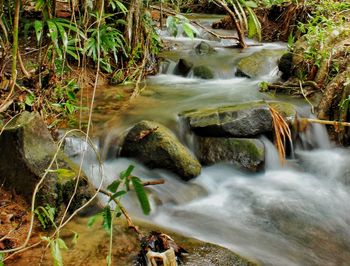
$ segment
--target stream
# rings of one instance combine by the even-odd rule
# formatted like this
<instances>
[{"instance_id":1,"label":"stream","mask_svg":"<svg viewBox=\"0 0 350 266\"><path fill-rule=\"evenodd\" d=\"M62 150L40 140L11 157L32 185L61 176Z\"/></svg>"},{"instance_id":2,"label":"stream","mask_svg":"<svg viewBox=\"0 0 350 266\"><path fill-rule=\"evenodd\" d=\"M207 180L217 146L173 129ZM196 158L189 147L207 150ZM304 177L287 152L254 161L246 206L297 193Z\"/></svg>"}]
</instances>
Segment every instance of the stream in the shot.
<instances>
[{"instance_id":1,"label":"stream","mask_svg":"<svg viewBox=\"0 0 350 266\"><path fill-rule=\"evenodd\" d=\"M207 41L217 52L207 56L194 55L194 48L202 39L175 38L163 36L173 49L163 52L161 56L165 58L161 73L146 80L144 91L122 111L110 112L96 137L97 145L105 159L103 172L99 167L92 149L73 139L67 139L67 152L78 162L81 149L87 149L84 164L84 170L96 186L103 174L105 187L131 164L136 165L134 175L146 180L161 178L166 180L165 184L148 188L152 207L152 214L146 217L141 212L133 194L122 199L124 204L133 216L176 230L183 234L206 241L219 244L265 265L350 265L350 155L349 150L335 147L329 140L325 129L320 126L312 126L308 131L301 135L299 143L295 144L294 157L289 158L284 166L280 165L277 153L272 143L267 139L263 139L266 150L266 164L265 171L255 174L240 171L230 164L222 163L203 168L200 176L185 183L173 174L163 170L151 170L137 162L126 158L114 158L118 151L118 137L128 128L140 120L146 119L160 122L172 130L191 149L191 136L186 133L179 123L177 113L194 108L220 106L255 100L284 100L297 105L300 113L309 115L309 105L302 100L260 93L257 85L262 81L272 81L278 79L277 67L269 69L265 74L254 79L235 77L236 67L239 60L257 51L263 50L286 49L286 43L271 43L251 47L244 50L230 48L230 41ZM207 65L214 69L214 79L206 80L194 77L192 73L185 77L173 75L173 70L178 58L188 58L196 65ZM111 87L106 90L108 95L122 91L124 87ZM97 105L106 103L106 96L97 98ZM197 19L205 25L212 21Z\"/></svg>"}]
</instances>

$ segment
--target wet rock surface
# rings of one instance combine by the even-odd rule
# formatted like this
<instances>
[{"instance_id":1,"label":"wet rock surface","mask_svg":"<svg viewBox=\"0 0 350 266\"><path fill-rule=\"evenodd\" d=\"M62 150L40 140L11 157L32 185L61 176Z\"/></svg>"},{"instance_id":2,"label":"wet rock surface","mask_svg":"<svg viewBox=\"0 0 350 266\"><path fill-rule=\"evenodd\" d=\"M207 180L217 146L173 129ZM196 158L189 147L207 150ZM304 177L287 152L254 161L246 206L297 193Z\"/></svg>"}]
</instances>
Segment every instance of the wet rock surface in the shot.
<instances>
[{"instance_id":1,"label":"wet rock surface","mask_svg":"<svg viewBox=\"0 0 350 266\"><path fill-rule=\"evenodd\" d=\"M185 59L179 59L179 60L176 66L175 65L174 74L177 75L184 76L184 77L188 75L192 68L194 64Z\"/></svg>"},{"instance_id":2,"label":"wet rock surface","mask_svg":"<svg viewBox=\"0 0 350 266\"><path fill-rule=\"evenodd\" d=\"M195 51L197 55L209 55L215 53L216 53L216 51L211 45L206 42L203 41L201 42L195 47Z\"/></svg>"},{"instance_id":3,"label":"wet rock surface","mask_svg":"<svg viewBox=\"0 0 350 266\"><path fill-rule=\"evenodd\" d=\"M36 196L36 206L40 205L44 206L48 204L52 207L56 208L56 214L64 210L69 200L73 193L79 169L63 152L59 151L51 136L44 122L37 113L33 113L23 112L6 127L0 137L0 177L5 188L14 190L30 202L35 188L37 184L46 173L45 177ZM94 191L82 173L79 181L77 193L69 210L74 210L82 205L93 195ZM55 163L50 165L54 156L56 156Z\"/></svg>"},{"instance_id":4,"label":"wet rock surface","mask_svg":"<svg viewBox=\"0 0 350 266\"><path fill-rule=\"evenodd\" d=\"M259 51L241 59L237 65L237 69L236 76L248 77L249 78L254 78L266 75L273 69L277 67L278 61L283 54L285 50L278 50L280 49L273 50L269 50L265 49L260 51Z\"/></svg>"},{"instance_id":5,"label":"wet rock surface","mask_svg":"<svg viewBox=\"0 0 350 266\"><path fill-rule=\"evenodd\" d=\"M254 102L252 103L246 103L233 106L221 107L213 109L205 109L189 111L182 114L181 115L189 128L196 134L200 136L223 137L252 137L269 131L272 127L272 120L268 106L262 102Z\"/></svg>"},{"instance_id":6,"label":"wet rock surface","mask_svg":"<svg viewBox=\"0 0 350 266\"><path fill-rule=\"evenodd\" d=\"M130 129L124 141L121 152L121 157L132 157L137 159L144 163L147 166L151 168L160 168L168 170L175 173L185 180L188 180L199 175L201 170L201 166L197 159L183 146L170 130L159 124L154 122L144 120L138 123Z\"/></svg>"},{"instance_id":7,"label":"wet rock surface","mask_svg":"<svg viewBox=\"0 0 350 266\"><path fill-rule=\"evenodd\" d=\"M296 110L294 106L290 104L282 102L270 102L258 101L256 102L249 102L240 104L209 109L200 109L187 111L180 114L180 116L187 127L197 135L211 137L243 137L248 138L257 136L261 134L267 133L272 131L272 117L269 109L269 105L275 108L287 121L291 121L295 118Z\"/></svg>"},{"instance_id":8,"label":"wet rock surface","mask_svg":"<svg viewBox=\"0 0 350 266\"><path fill-rule=\"evenodd\" d=\"M208 67L203 65L201 65L193 68L193 75L196 77L204 79L212 79L214 78L214 74L212 70Z\"/></svg>"},{"instance_id":9,"label":"wet rock surface","mask_svg":"<svg viewBox=\"0 0 350 266\"><path fill-rule=\"evenodd\" d=\"M250 171L254 172L262 169L264 165L265 155L265 149L261 140L255 139L233 138L219 138L201 137L197 137L197 149L198 157L201 162L206 165L211 165L215 163L222 162L228 162L232 163L240 168Z\"/></svg>"}]
</instances>

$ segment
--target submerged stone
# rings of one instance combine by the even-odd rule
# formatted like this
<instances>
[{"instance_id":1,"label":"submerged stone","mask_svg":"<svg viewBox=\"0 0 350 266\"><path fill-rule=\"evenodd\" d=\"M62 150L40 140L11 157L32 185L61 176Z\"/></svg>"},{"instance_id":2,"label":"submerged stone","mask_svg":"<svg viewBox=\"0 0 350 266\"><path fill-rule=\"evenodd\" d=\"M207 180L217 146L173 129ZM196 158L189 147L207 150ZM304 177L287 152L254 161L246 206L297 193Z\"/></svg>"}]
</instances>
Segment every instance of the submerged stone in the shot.
<instances>
[{"instance_id":1,"label":"submerged stone","mask_svg":"<svg viewBox=\"0 0 350 266\"><path fill-rule=\"evenodd\" d=\"M193 64L187 60L185 59L179 59L179 60L176 66L175 65L174 74L177 75L184 76L184 77L188 75L191 70L193 66Z\"/></svg>"},{"instance_id":2,"label":"submerged stone","mask_svg":"<svg viewBox=\"0 0 350 266\"><path fill-rule=\"evenodd\" d=\"M280 49L272 50L263 49L263 50L254 53L248 56L241 59L237 65L237 69L236 76L241 76L250 78L254 78L266 75L270 73L273 69L277 67L278 61L285 51Z\"/></svg>"},{"instance_id":3,"label":"submerged stone","mask_svg":"<svg viewBox=\"0 0 350 266\"><path fill-rule=\"evenodd\" d=\"M188 180L199 175L201 170L201 166L197 159L183 146L170 130L157 123L149 121L141 121L132 127L127 134L122 147L121 156L126 157L132 157L138 159L150 168L163 168L178 174L183 180Z\"/></svg>"},{"instance_id":4,"label":"submerged stone","mask_svg":"<svg viewBox=\"0 0 350 266\"><path fill-rule=\"evenodd\" d=\"M209 165L220 162L229 162L243 169L255 172L262 169L264 165L265 155L265 149L263 143L258 139L232 138L197 137L198 156L199 160L205 165Z\"/></svg>"},{"instance_id":5,"label":"submerged stone","mask_svg":"<svg viewBox=\"0 0 350 266\"><path fill-rule=\"evenodd\" d=\"M60 150L54 142L44 122L37 113L24 112L12 121L4 130L0 137L0 178L5 187L9 189L13 189L20 194L30 203L35 187L46 173L36 197L36 206L44 206L48 204L52 207L56 208L56 213L60 213L67 205L73 193L79 170L77 166ZM83 205L94 194L94 190L88 182L84 174L82 173L78 183L78 189L71 206L70 209L72 211ZM50 165L55 156L54 164Z\"/></svg>"},{"instance_id":6,"label":"submerged stone","mask_svg":"<svg viewBox=\"0 0 350 266\"><path fill-rule=\"evenodd\" d=\"M188 128L196 134L200 136L223 137L252 137L272 131L272 119L269 107L270 104L275 108L288 120L293 120L296 114L296 111L294 106L290 104L281 102L272 102L268 103L264 101L259 101L255 102L249 102L240 104L209 109L204 109L192 110L181 113L180 116Z\"/></svg>"},{"instance_id":7,"label":"submerged stone","mask_svg":"<svg viewBox=\"0 0 350 266\"><path fill-rule=\"evenodd\" d=\"M204 79L213 79L214 77L213 71L208 67L203 65L201 65L193 68L193 75L196 77Z\"/></svg>"},{"instance_id":8,"label":"submerged stone","mask_svg":"<svg viewBox=\"0 0 350 266\"><path fill-rule=\"evenodd\" d=\"M212 54L216 52L214 48L211 45L204 41L202 41L195 47L195 51L197 55L207 55Z\"/></svg>"}]
</instances>

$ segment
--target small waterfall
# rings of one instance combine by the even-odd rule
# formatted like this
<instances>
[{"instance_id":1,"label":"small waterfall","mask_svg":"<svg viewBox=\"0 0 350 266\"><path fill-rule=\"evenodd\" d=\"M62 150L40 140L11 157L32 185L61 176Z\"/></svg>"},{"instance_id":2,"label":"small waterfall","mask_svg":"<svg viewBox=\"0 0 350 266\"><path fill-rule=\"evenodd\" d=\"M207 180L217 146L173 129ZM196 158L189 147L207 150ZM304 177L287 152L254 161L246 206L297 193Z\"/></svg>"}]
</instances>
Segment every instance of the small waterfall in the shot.
<instances>
[{"instance_id":1,"label":"small waterfall","mask_svg":"<svg viewBox=\"0 0 350 266\"><path fill-rule=\"evenodd\" d=\"M298 136L299 141L297 141L297 145L296 148L303 150L308 149L330 149L332 146L331 142L329 138L328 133L325 126L317 123L311 123L307 124L305 129L303 132L299 132L297 138ZM315 118L314 116L310 116L310 118Z\"/></svg>"},{"instance_id":2,"label":"small waterfall","mask_svg":"<svg viewBox=\"0 0 350 266\"><path fill-rule=\"evenodd\" d=\"M267 170L271 170L280 169L281 167L281 165L278 153L276 148L272 142L264 136L263 136L260 138L263 143L265 147L265 169Z\"/></svg>"}]
</instances>

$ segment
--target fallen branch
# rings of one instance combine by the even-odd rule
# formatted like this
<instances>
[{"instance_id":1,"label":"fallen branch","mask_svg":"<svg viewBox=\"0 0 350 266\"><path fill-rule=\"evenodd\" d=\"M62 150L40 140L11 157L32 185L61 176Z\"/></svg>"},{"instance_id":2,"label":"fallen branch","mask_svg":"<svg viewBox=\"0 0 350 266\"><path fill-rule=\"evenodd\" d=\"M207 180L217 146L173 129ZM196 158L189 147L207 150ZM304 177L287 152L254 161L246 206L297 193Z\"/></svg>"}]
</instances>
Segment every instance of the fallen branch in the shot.
<instances>
[{"instance_id":1,"label":"fallen branch","mask_svg":"<svg viewBox=\"0 0 350 266\"><path fill-rule=\"evenodd\" d=\"M316 123L326 125L331 125L335 127L343 126L350 127L350 122L331 121L329 120L314 119L310 118L300 118L299 121L309 123Z\"/></svg>"},{"instance_id":2,"label":"fallen branch","mask_svg":"<svg viewBox=\"0 0 350 266\"><path fill-rule=\"evenodd\" d=\"M316 82L312 81L305 81L303 82L299 81L299 83L283 83L285 84L279 83L271 83L273 84L268 83L267 86L268 90L293 90L298 89L301 87L299 86L306 87L312 87L313 89L320 90L320 88Z\"/></svg>"}]
</instances>

